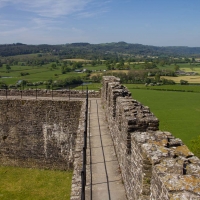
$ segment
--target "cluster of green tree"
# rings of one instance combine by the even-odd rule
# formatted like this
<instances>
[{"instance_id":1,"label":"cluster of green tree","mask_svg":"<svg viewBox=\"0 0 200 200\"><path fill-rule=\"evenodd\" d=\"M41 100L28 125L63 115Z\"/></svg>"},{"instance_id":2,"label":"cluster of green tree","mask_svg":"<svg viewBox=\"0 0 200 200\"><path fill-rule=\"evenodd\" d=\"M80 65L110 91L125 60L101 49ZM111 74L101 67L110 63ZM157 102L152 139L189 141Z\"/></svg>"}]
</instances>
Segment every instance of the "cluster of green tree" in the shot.
<instances>
[{"instance_id":1,"label":"cluster of green tree","mask_svg":"<svg viewBox=\"0 0 200 200\"><path fill-rule=\"evenodd\" d=\"M21 72L20 75L23 76L29 75L29 73L25 72Z\"/></svg>"},{"instance_id":2,"label":"cluster of green tree","mask_svg":"<svg viewBox=\"0 0 200 200\"><path fill-rule=\"evenodd\" d=\"M172 85L176 83L174 81L162 78L160 78L162 71L158 70L157 71L153 70L155 71L148 70L150 71L142 70L131 70L127 73L121 73L123 72L118 73L116 72L110 73L106 73L106 75L112 75L116 76L120 78L122 83L139 84L157 84ZM94 77L93 75L92 79L97 81L101 78L99 77Z\"/></svg>"},{"instance_id":3,"label":"cluster of green tree","mask_svg":"<svg viewBox=\"0 0 200 200\"><path fill-rule=\"evenodd\" d=\"M38 57L45 53L49 53L52 55L57 55L61 57L63 56L66 58L80 58L96 60L98 59L105 60L118 57L118 55L130 55L153 56L188 56L200 54L200 47L160 47L138 44L130 44L123 42L116 43L93 44L85 43L76 43L61 45L28 45L17 43L18 44L0 45L0 56L9 56L27 54L38 53Z\"/></svg>"},{"instance_id":4,"label":"cluster of green tree","mask_svg":"<svg viewBox=\"0 0 200 200\"><path fill-rule=\"evenodd\" d=\"M53 56L49 57L51 56L38 57L34 57L28 56L30 57L21 57L23 58L17 57L5 57L0 60L0 67L2 67L4 63L6 66L6 64L12 66L16 65L25 66L25 65L28 66L40 66L54 62L57 64L59 63L59 60L55 57Z\"/></svg>"},{"instance_id":5,"label":"cluster of green tree","mask_svg":"<svg viewBox=\"0 0 200 200\"><path fill-rule=\"evenodd\" d=\"M76 85L80 85L84 82L83 81L81 77L70 77L68 78L67 78L63 80L58 80L53 82L53 86L55 87L62 88L66 88L70 86Z\"/></svg>"},{"instance_id":6,"label":"cluster of green tree","mask_svg":"<svg viewBox=\"0 0 200 200\"><path fill-rule=\"evenodd\" d=\"M0 80L0 89L6 89L8 87L6 83Z\"/></svg>"},{"instance_id":7,"label":"cluster of green tree","mask_svg":"<svg viewBox=\"0 0 200 200\"><path fill-rule=\"evenodd\" d=\"M48 81L31 82L26 80L22 80L18 81L15 85L7 85L5 82L1 81L0 82L0 89L13 88L17 89L18 88L23 89L27 87L32 87L32 86L36 87L37 86L46 85L47 90L48 89L53 88L65 88L70 86L79 85L83 83L83 79L80 77L75 77L71 76L73 77L69 77L63 80L59 80L55 81L52 79L46 80Z\"/></svg>"},{"instance_id":8,"label":"cluster of green tree","mask_svg":"<svg viewBox=\"0 0 200 200\"><path fill-rule=\"evenodd\" d=\"M66 74L68 72L74 71L74 70L83 68L83 63L82 62L78 62L64 61L61 67L61 72L62 74Z\"/></svg>"},{"instance_id":9,"label":"cluster of green tree","mask_svg":"<svg viewBox=\"0 0 200 200\"><path fill-rule=\"evenodd\" d=\"M180 84L183 85L188 85L188 81L184 80L180 80Z\"/></svg>"}]
</instances>

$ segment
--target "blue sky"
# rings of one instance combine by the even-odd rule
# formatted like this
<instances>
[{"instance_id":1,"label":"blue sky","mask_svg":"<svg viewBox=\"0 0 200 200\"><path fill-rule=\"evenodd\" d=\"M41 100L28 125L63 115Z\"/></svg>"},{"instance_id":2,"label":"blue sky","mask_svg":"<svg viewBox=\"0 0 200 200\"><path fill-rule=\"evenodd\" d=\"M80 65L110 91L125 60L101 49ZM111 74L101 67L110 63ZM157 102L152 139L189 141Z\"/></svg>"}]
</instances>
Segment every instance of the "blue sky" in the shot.
<instances>
[{"instance_id":1,"label":"blue sky","mask_svg":"<svg viewBox=\"0 0 200 200\"><path fill-rule=\"evenodd\" d=\"M100 43L125 41L129 43L135 43L158 46L183 46L200 47L200 0L0 0L0 44L4 44L20 42L28 44L62 44L76 42L87 42L95 44Z\"/></svg>"}]
</instances>

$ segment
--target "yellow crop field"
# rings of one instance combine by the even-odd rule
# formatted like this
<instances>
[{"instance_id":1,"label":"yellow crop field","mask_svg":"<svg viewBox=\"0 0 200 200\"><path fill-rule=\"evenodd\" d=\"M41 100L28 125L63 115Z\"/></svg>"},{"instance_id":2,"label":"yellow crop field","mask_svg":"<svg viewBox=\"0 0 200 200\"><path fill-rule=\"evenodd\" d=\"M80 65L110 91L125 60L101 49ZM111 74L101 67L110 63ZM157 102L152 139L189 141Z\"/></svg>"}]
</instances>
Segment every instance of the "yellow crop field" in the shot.
<instances>
[{"instance_id":1,"label":"yellow crop field","mask_svg":"<svg viewBox=\"0 0 200 200\"><path fill-rule=\"evenodd\" d=\"M189 82L187 83L200 83L200 76L183 76L175 77L161 76L161 78L163 78L167 79L172 80L177 83L180 83L180 80L185 80Z\"/></svg>"},{"instance_id":2,"label":"yellow crop field","mask_svg":"<svg viewBox=\"0 0 200 200\"><path fill-rule=\"evenodd\" d=\"M192 68L181 68L180 70L187 72L191 72L200 73L200 68L190 67Z\"/></svg>"},{"instance_id":3,"label":"yellow crop field","mask_svg":"<svg viewBox=\"0 0 200 200\"><path fill-rule=\"evenodd\" d=\"M79 59L64 59L64 61L78 62L91 62L91 60Z\"/></svg>"}]
</instances>

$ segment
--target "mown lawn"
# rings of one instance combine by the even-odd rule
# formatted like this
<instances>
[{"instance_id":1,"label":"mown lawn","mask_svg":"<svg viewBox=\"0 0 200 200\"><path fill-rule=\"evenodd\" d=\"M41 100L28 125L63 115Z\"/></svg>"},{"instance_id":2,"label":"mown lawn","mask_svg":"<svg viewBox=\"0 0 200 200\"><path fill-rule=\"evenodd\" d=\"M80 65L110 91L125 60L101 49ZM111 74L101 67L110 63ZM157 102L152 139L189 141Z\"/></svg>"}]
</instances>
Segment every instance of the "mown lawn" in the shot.
<instances>
[{"instance_id":1,"label":"mown lawn","mask_svg":"<svg viewBox=\"0 0 200 200\"><path fill-rule=\"evenodd\" d=\"M200 97L200 93L183 92L163 91L150 90L136 89L132 89L130 86L130 90L132 94L133 98L139 101L143 104L150 107L150 109L160 121L160 130L172 132L171 133L175 136L182 139L184 143L190 147L190 141L200 135L200 105L199 101Z\"/></svg>"},{"instance_id":2,"label":"mown lawn","mask_svg":"<svg viewBox=\"0 0 200 200\"><path fill-rule=\"evenodd\" d=\"M60 171L41 170L37 169L29 169L13 167L4 167L0 166L0 199L3 200L62 200L66 199L66 200L70 199L71 188L72 172Z\"/></svg>"}]
</instances>

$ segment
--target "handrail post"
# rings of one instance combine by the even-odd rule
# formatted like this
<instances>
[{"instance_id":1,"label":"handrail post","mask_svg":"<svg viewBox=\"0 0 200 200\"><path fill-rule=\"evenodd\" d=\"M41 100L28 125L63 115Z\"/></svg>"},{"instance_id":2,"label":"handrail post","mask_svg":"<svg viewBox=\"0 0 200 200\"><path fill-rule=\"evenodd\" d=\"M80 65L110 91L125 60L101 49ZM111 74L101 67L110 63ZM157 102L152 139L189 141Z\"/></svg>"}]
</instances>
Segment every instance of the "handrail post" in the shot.
<instances>
[{"instance_id":1,"label":"handrail post","mask_svg":"<svg viewBox=\"0 0 200 200\"><path fill-rule=\"evenodd\" d=\"M20 90L21 98L22 100L22 85L20 85Z\"/></svg>"},{"instance_id":2,"label":"handrail post","mask_svg":"<svg viewBox=\"0 0 200 200\"><path fill-rule=\"evenodd\" d=\"M70 84L69 86L69 101L70 99Z\"/></svg>"},{"instance_id":3,"label":"handrail post","mask_svg":"<svg viewBox=\"0 0 200 200\"><path fill-rule=\"evenodd\" d=\"M53 99L53 83L52 85L52 101Z\"/></svg>"},{"instance_id":4,"label":"handrail post","mask_svg":"<svg viewBox=\"0 0 200 200\"><path fill-rule=\"evenodd\" d=\"M37 84L36 86L36 100L37 98Z\"/></svg>"},{"instance_id":5,"label":"handrail post","mask_svg":"<svg viewBox=\"0 0 200 200\"><path fill-rule=\"evenodd\" d=\"M6 100L7 98L7 86L6 88Z\"/></svg>"},{"instance_id":6,"label":"handrail post","mask_svg":"<svg viewBox=\"0 0 200 200\"><path fill-rule=\"evenodd\" d=\"M81 171L82 187L81 196L81 200L85 200L85 185L84 176L85 178L84 170Z\"/></svg>"}]
</instances>

